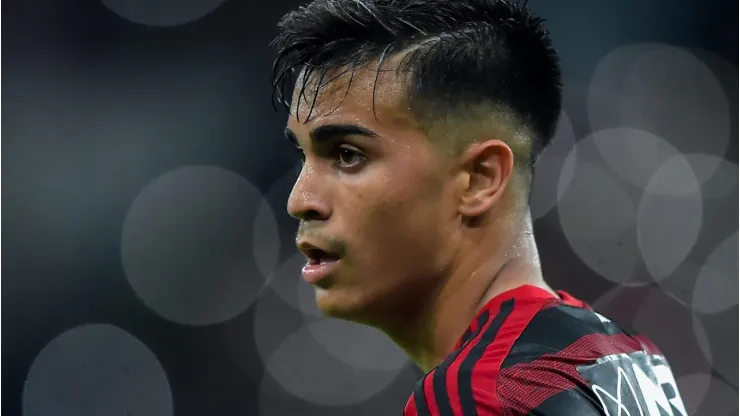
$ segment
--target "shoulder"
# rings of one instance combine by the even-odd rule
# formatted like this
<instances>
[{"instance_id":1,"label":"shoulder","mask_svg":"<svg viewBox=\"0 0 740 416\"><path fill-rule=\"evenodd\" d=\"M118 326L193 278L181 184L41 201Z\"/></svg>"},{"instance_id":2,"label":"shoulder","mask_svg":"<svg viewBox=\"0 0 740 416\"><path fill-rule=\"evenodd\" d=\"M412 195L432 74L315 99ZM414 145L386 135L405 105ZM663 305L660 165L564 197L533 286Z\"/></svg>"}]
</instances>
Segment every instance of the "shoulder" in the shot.
<instances>
[{"instance_id":1,"label":"shoulder","mask_svg":"<svg viewBox=\"0 0 740 416\"><path fill-rule=\"evenodd\" d=\"M409 408L422 409L418 414L488 414L492 415L551 414L566 413L584 415L601 415L601 403L591 387L593 382L584 371L604 357L637 353L659 354L656 348L647 340L594 311L586 305L575 306L553 298L536 300L511 297L490 308L490 313L481 315L474 331L466 334L461 345L442 363L421 380L409 401Z\"/></svg>"},{"instance_id":2,"label":"shoulder","mask_svg":"<svg viewBox=\"0 0 740 416\"><path fill-rule=\"evenodd\" d=\"M588 308L575 307L559 303L553 303L537 311L513 344L494 374L498 407L502 414L561 414L602 415L610 405L608 392L601 394L595 390L601 385L610 386L622 379L634 386L640 385L649 391L655 386L645 380L657 379L675 386L668 364L656 346L648 339ZM633 398L635 402L630 409L640 408L637 402L645 403L644 399ZM680 398L670 394L670 400L677 400L676 408L680 408ZM630 391L640 391L639 387Z\"/></svg>"},{"instance_id":3,"label":"shoulder","mask_svg":"<svg viewBox=\"0 0 740 416\"><path fill-rule=\"evenodd\" d=\"M505 358L514 342L530 320L542 306L543 302L522 301L512 298L504 300L494 308L487 310L478 317L474 331L467 332L458 348L454 351L439 365L418 382L415 390L408 402L406 414L416 415L459 414L492 414L496 401L495 379L498 368Z\"/></svg>"},{"instance_id":4,"label":"shoulder","mask_svg":"<svg viewBox=\"0 0 740 416\"><path fill-rule=\"evenodd\" d=\"M575 322L583 318L574 311L560 308L558 303L547 301L521 301L512 298L502 303L473 334L440 365L425 376L418 384L406 408L418 410L418 415L467 414L492 415L507 414L513 415L528 414L529 410L539 408L567 409L571 414L588 415L594 414L593 397L587 393L588 388L570 368L558 364L558 359L540 359L550 354L556 354L564 343L588 330L574 327ZM561 338L564 331L574 332L566 339ZM601 321L591 312L595 325Z\"/></svg>"},{"instance_id":5,"label":"shoulder","mask_svg":"<svg viewBox=\"0 0 740 416\"><path fill-rule=\"evenodd\" d=\"M535 302L512 299L501 305L497 315L492 318L474 349L478 349L479 365L492 368L494 374L519 364L542 358L556 356L578 356L586 360L592 360L609 353L620 353L641 350L657 351L657 347L629 329L594 311L589 307L578 307L566 304L554 299Z\"/></svg>"},{"instance_id":6,"label":"shoulder","mask_svg":"<svg viewBox=\"0 0 740 416\"><path fill-rule=\"evenodd\" d=\"M475 380L482 386L493 388L490 399L481 394L478 399L482 404L505 414L526 414L534 409L548 409L582 415L599 415L600 407L587 382L579 373L578 366L592 362L605 354L639 350L644 347L624 328L587 307L577 307L551 300L535 306L526 304L512 309L511 320L500 328L499 342L493 342L483 355Z\"/></svg>"}]
</instances>

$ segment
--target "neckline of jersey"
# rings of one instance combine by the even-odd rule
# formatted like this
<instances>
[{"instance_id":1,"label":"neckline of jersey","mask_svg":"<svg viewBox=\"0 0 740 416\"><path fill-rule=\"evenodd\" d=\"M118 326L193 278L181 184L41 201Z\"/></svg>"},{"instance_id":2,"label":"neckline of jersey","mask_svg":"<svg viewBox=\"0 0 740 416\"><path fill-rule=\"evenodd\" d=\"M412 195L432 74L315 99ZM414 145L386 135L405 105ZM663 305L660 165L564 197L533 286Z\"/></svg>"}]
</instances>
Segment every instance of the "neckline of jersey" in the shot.
<instances>
[{"instance_id":1,"label":"neckline of jersey","mask_svg":"<svg viewBox=\"0 0 740 416\"><path fill-rule=\"evenodd\" d=\"M557 296L542 288L534 285L525 284L521 286L505 291L495 296L490 300L478 311L466 330L466 332L475 332L480 316L488 311L489 315L488 320L493 319L504 302L513 298L520 302L530 303L542 301L548 299L555 299L567 305L582 308L590 308L586 303L577 299L565 291L560 290L556 290ZM460 348L463 344L463 339L466 335L462 334L459 338L454 349Z\"/></svg>"}]
</instances>

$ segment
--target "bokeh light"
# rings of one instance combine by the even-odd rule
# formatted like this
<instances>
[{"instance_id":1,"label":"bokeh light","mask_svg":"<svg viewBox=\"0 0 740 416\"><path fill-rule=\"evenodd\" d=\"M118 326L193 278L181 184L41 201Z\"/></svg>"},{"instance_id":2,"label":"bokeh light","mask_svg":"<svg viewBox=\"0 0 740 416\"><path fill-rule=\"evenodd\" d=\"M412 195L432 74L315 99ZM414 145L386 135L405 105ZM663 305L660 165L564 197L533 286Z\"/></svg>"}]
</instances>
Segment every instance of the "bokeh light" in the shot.
<instances>
[{"instance_id":1,"label":"bokeh light","mask_svg":"<svg viewBox=\"0 0 740 416\"><path fill-rule=\"evenodd\" d=\"M688 415L696 415L697 411L709 392L712 379L711 374L701 373L696 373L694 374L688 374L678 378L676 381Z\"/></svg>"},{"instance_id":2,"label":"bokeh light","mask_svg":"<svg viewBox=\"0 0 740 416\"><path fill-rule=\"evenodd\" d=\"M706 337L706 342L699 343L700 349L706 359L712 363L712 367L728 382L735 386L738 386L738 369L739 365L737 343L738 311L736 307L717 314L709 314L695 313L696 318L692 323L693 330L697 338Z\"/></svg>"},{"instance_id":3,"label":"bokeh light","mask_svg":"<svg viewBox=\"0 0 740 416\"><path fill-rule=\"evenodd\" d=\"M693 309L692 304L693 294L696 283L702 266L694 259L690 257L683 262L669 275L663 278L658 282L660 289L680 303L685 306Z\"/></svg>"},{"instance_id":4,"label":"bokeh light","mask_svg":"<svg viewBox=\"0 0 740 416\"><path fill-rule=\"evenodd\" d=\"M320 315L313 296L313 288L301 279L301 271L306 262L306 257L300 252L294 251L277 269L270 278L269 282L269 286L286 304L286 305L302 312L308 316L318 317Z\"/></svg>"},{"instance_id":5,"label":"bokeh light","mask_svg":"<svg viewBox=\"0 0 740 416\"><path fill-rule=\"evenodd\" d=\"M393 343L387 335L373 328L367 326L336 319L325 319L308 324L309 331L315 341L324 347L330 353L346 364L361 370L399 371L405 366L410 364L409 360L405 353L400 347Z\"/></svg>"},{"instance_id":6,"label":"bokeh light","mask_svg":"<svg viewBox=\"0 0 740 416\"><path fill-rule=\"evenodd\" d=\"M739 277L738 262L738 232L736 231L718 246L714 250L703 265L695 284L692 306L698 311L709 314L716 313L738 304L738 281Z\"/></svg>"},{"instance_id":7,"label":"bokeh light","mask_svg":"<svg viewBox=\"0 0 740 416\"><path fill-rule=\"evenodd\" d=\"M312 403L335 406L344 406L357 403L369 399L388 386L399 373L399 369L391 370L362 370L346 363L330 353L321 345L315 342L309 326L321 324L315 323L303 327L286 338L276 350L266 365L268 374L288 391L294 395Z\"/></svg>"},{"instance_id":8,"label":"bokeh light","mask_svg":"<svg viewBox=\"0 0 740 416\"><path fill-rule=\"evenodd\" d=\"M28 373L23 393L23 412L24 416L69 415L112 415L137 414L157 416L173 416L172 392L165 372L155 355L140 341L122 329L106 324L88 324L71 329L54 338L36 357Z\"/></svg>"},{"instance_id":9,"label":"bokeh light","mask_svg":"<svg viewBox=\"0 0 740 416\"><path fill-rule=\"evenodd\" d=\"M566 172L562 173L557 192L561 195L558 209L560 224L564 234L574 253L590 268L608 280L628 284L644 284L635 273L639 257L639 249L637 244L635 223L636 215L636 204L628 190L619 178L597 162L593 139L585 138L579 142L574 150L567 158L575 160L575 170L569 183L566 182L570 174Z\"/></svg>"},{"instance_id":10,"label":"bokeh light","mask_svg":"<svg viewBox=\"0 0 740 416\"><path fill-rule=\"evenodd\" d=\"M623 85L631 66L640 58L649 52L662 47L660 43L645 43L643 44L630 44L621 46L611 51L600 59L591 75L589 82L588 94L586 99L588 120L591 131L597 131L605 129L622 127L626 125L621 112L621 101L625 99L622 95Z\"/></svg>"},{"instance_id":11,"label":"bokeh light","mask_svg":"<svg viewBox=\"0 0 740 416\"><path fill-rule=\"evenodd\" d=\"M190 0L186 1L170 0L102 0L103 4L116 14L132 22L149 26L174 26L188 23L203 17L218 8L225 0Z\"/></svg>"},{"instance_id":12,"label":"bokeh light","mask_svg":"<svg viewBox=\"0 0 740 416\"><path fill-rule=\"evenodd\" d=\"M591 137L596 148L610 170L616 172L621 178L625 179L640 190L644 190L659 170L670 160L680 155L679 151L665 139L649 132L629 127L620 127L596 131ZM652 192L676 192L673 188L661 182L662 187L654 188Z\"/></svg>"},{"instance_id":13,"label":"bokeh light","mask_svg":"<svg viewBox=\"0 0 740 416\"><path fill-rule=\"evenodd\" d=\"M651 44L632 44L618 48L602 58L592 76L588 105L590 125L593 131L627 126L669 139L672 147L683 153L699 153L723 157L730 139L731 118L728 100L715 74L695 56L686 50L666 45ZM654 147L655 143L634 141L620 146L611 146L603 151L604 157L618 172L637 186L644 186L646 178L644 168L651 166L657 169L662 163L639 163L674 155L666 154L664 147ZM636 166L626 162L636 160ZM605 100L602 96L609 96L612 100Z\"/></svg>"},{"instance_id":14,"label":"bokeh light","mask_svg":"<svg viewBox=\"0 0 740 416\"><path fill-rule=\"evenodd\" d=\"M721 380L713 376L710 381L709 389L699 411L691 415L702 416L729 416L738 414L738 392L736 386L732 386Z\"/></svg>"},{"instance_id":15,"label":"bokeh light","mask_svg":"<svg viewBox=\"0 0 740 416\"><path fill-rule=\"evenodd\" d=\"M277 221L268 200L265 197L261 202L260 206L254 221L252 246L254 250L254 258L258 269L262 277L268 279L275 271L278 265L280 256L281 243Z\"/></svg>"},{"instance_id":16,"label":"bokeh light","mask_svg":"<svg viewBox=\"0 0 740 416\"><path fill-rule=\"evenodd\" d=\"M670 363L676 378L689 374L710 372L714 357L710 354L704 354L702 346L710 345L703 325L694 318L694 312L655 287L617 287L603 295L592 304L593 308L604 315L647 336L660 348Z\"/></svg>"},{"instance_id":17,"label":"bokeh light","mask_svg":"<svg viewBox=\"0 0 740 416\"><path fill-rule=\"evenodd\" d=\"M242 332L226 333L227 345L231 346L236 357L239 357L243 344L253 341L256 345L259 356L263 363L267 362L277 348L287 336L301 328L306 322L305 316L296 310L294 306L288 303L272 288L267 288L257 302L254 314L254 334L246 334Z\"/></svg>"},{"instance_id":18,"label":"bokeh light","mask_svg":"<svg viewBox=\"0 0 740 416\"><path fill-rule=\"evenodd\" d=\"M299 269L281 275L285 280L283 295L274 288L275 278L259 299L255 310L253 338L267 371L262 383L268 386L275 383L298 398L314 404L336 406L347 406L367 400L379 393L410 366L407 356L383 334L374 329L361 325L323 317L316 306L312 294L313 288L301 280ZM245 341L249 343L249 336L234 332L226 335L227 342L231 347L237 362ZM298 302L298 292L303 292L304 301Z\"/></svg>"},{"instance_id":19,"label":"bokeh light","mask_svg":"<svg viewBox=\"0 0 740 416\"><path fill-rule=\"evenodd\" d=\"M533 220L539 219L551 211L556 205L559 200L558 182L562 181L562 187L566 189L573 177L575 166L575 157L568 158L575 146L575 134L570 120L567 115L563 112L558 123L558 127L550 145L544 150L537 160L534 171L530 200L530 207Z\"/></svg>"},{"instance_id":20,"label":"bokeh light","mask_svg":"<svg viewBox=\"0 0 740 416\"><path fill-rule=\"evenodd\" d=\"M393 381L382 391L370 398L349 405L337 406L327 406L314 403L293 395L269 375L263 378L260 384L259 405L259 416L278 416L298 414L319 414L323 416L344 416L349 414L357 416L372 416L397 414L404 406L408 398L408 392L412 391L420 377L417 369L410 367L405 367Z\"/></svg>"},{"instance_id":21,"label":"bokeh light","mask_svg":"<svg viewBox=\"0 0 740 416\"><path fill-rule=\"evenodd\" d=\"M303 280L300 275L296 275L297 289L297 304L298 308L304 315L307 319L314 318L318 318L322 317L322 314L318 307L316 300L316 291L314 287ZM305 259L303 263L305 264Z\"/></svg>"},{"instance_id":22,"label":"bokeh light","mask_svg":"<svg viewBox=\"0 0 740 416\"><path fill-rule=\"evenodd\" d=\"M188 166L171 171L157 178L144 188L131 206L123 226L121 249L124 268L130 285L145 304L166 319L189 325L211 325L230 319L244 311L258 295L265 282L251 256L255 215L262 199L261 192L242 177L222 168L206 166Z\"/></svg>"},{"instance_id":23,"label":"bokeh light","mask_svg":"<svg viewBox=\"0 0 740 416\"><path fill-rule=\"evenodd\" d=\"M730 139L730 114L728 100L716 76L708 67L688 51L670 46L663 46L646 52L630 66L623 83L621 93L621 108L625 125L651 132L662 137L670 138L672 145L683 153L700 153L718 156L723 156Z\"/></svg>"},{"instance_id":24,"label":"bokeh light","mask_svg":"<svg viewBox=\"0 0 740 416\"><path fill-rule=\"evenodd\" d=\"M581 159L576 164L576 169L569 186L562 185L563 181L559 184L558 189L563 195L558 208L560 213L560 220L567 237L576 239L599 240L610 238L623 232L633 225L636 215L635 205L625 188L611 173L599 165ZM579 149L584 147L579 143Z\"/></svg>"},{"instance_id":25,"label":"bokeh light","mask_svg":"<svg viewBox=\"0 0 740 416\"><path fill-rule=\"evenodd\" d=\"M697 179L688 161L680 155L668 160L655 174L647 185L639 204L637 216L637 227L638 241L643 260L651 276L659 280L671 274L688 256L698 239L702 223L702 196Z\"/></svg>"},{"instance_id":26,"label":"bokeh light","mask_svg":"<svg viewBox=\"0 0 740 416\"><path fill-rule=\"evenodd\" d=\"M701 185L702 197L709 199L717 199L724 198L738 186L738 165L716 156L701 154L687 154L685 157L692 168Z\"/></svg>"}]
</instances>

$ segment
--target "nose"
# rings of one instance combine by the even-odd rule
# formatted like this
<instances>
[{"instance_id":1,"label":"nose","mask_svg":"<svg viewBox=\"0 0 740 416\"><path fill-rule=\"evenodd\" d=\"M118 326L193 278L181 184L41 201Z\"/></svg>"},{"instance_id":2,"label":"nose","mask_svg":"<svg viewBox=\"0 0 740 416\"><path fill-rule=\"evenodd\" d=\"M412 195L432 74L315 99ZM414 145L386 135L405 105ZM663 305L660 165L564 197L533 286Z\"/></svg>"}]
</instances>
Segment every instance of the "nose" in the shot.
<instances>
[{"instance_id":1,"label":"nose","mask_svg":"<svg viewBox=\"0 0 740 416\"><path fill-rule=\"evenodd\" d=\"M322 180L319 174L306 163L302 169L295 183L288 200L287 209L289 214L293 217L304 221L317 220L325 220L329 218L331 211L325 193L326 184Z\"/></svg>"}]
</instances>

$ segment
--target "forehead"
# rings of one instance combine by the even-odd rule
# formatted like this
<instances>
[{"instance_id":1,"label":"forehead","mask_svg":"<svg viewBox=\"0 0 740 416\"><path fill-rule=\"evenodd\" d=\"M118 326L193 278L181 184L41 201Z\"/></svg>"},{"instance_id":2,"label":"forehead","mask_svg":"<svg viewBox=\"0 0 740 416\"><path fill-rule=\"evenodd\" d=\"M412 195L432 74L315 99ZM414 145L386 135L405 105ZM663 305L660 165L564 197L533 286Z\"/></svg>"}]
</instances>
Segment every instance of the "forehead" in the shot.
<instances>
[{"instance_id":1,"label":"forehead","mask_svg":"<svg viewBox=\"0 0 740 416\"><path fill-rule=\"evenodd\" d=\"M339 69L330 71L322 77L313 74L306 79L305 72L301 73L295 86L291 103L289 122L290 128L307 128L326 123L354 123L377 129L418 129L419 126L408 105L408 90L407 83L403 76L398 74L391 62L378 71L375 63L355 70Z\"/></svg>"}]
</instances>

